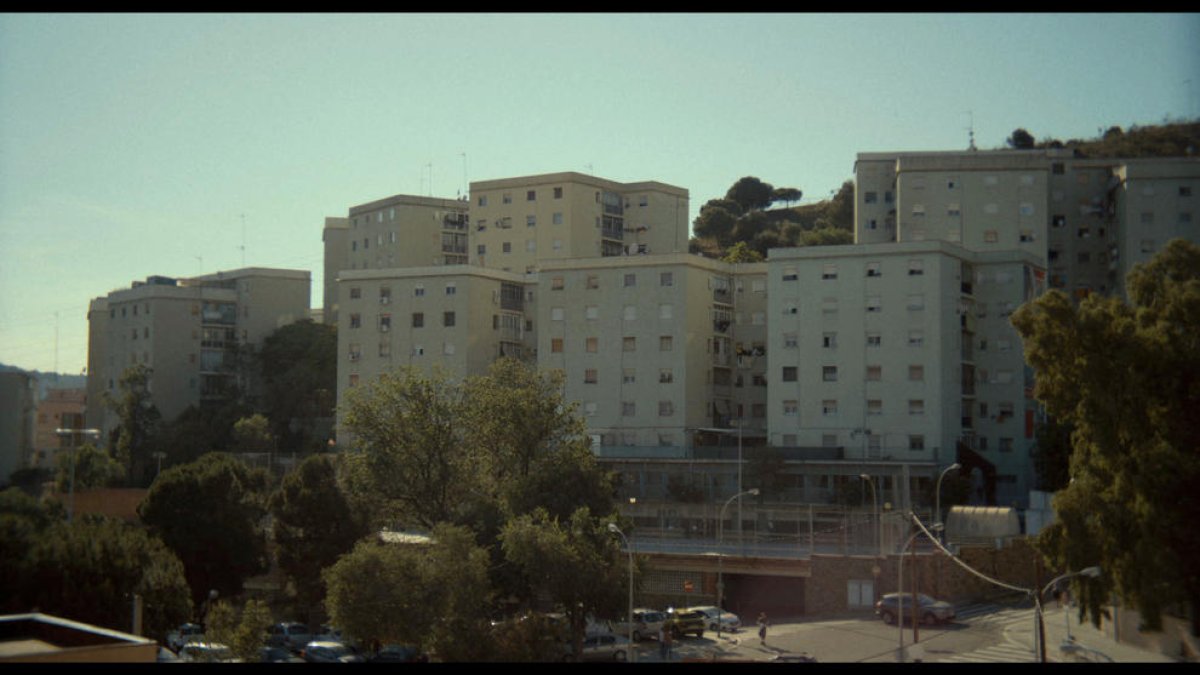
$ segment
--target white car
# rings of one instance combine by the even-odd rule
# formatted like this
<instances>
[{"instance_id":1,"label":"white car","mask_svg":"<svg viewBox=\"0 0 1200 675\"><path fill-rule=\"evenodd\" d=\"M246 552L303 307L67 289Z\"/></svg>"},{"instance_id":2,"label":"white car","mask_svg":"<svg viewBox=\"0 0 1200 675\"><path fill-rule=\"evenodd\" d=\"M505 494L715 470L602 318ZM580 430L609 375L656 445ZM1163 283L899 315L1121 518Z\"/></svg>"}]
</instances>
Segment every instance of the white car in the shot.
<instances>
[{"instance_id":1,"label":"white car","mask_svg":"<svg viewBox=\"0 0 1200 675\"><path fill-rule=\"evenodd\" d=\"M628 635L632 633L633 641L638 642L648 639L657 639L660 630L664 624L666 616L663 612L651 609L640 608L633 610L633 619L632 632L628 623L623 616L621 621L612 622L612 632L618 635Z\"/></svg>"},{"instance_id":2,"label":"white car","mask_svg":"<svg viewBox=\"0 0 1200 675\"><path fill-rule=\"evenodd\" d=\"M583 639L581 661L613 661L622 662L627 661L630 647L630 643L627 638L611 634L595 634L587 636ZM563 660L568 661L573 661L575 657L571 644L567 644Z\"/></svg>"},{"instance_id":3,"label":"white car","mask_svg":"<svg viewBox=\"0 0 1200 675\"><path fill-rule=\"evenodd\" d=\"M204 629L201 625L194 623L186 623L173 630L168 632L166 640L167 647L174 652L178 654L185 644L192 642L204 642Z\"/></svg>"},{"instance_id":4,"label":"white car","mask_svg":"<svg viewBox=\"0 0 1200 675\"><path fill-rule=\"evenodd\" d=\"M732 632L737 632L742 625L740 619L737 615L727 611L721 610L714 606L702 606L700 607L692 607L691 610L699 612L706 617L706 628L711 631Z\"/></svg>"},{"instance_id":5,"label":"white car","mask_svg":"<svg viewBox=\"0 0 1200 675\"><path fill-rule=\"evenodd\" d=\"M194 662L211 663L218 662L223 663L242 662L234 656L231 649L226 645L218 643L204 642L191 642L184 645L179 653L179 660L186 662Z\"/></svg>"}]
</instances>

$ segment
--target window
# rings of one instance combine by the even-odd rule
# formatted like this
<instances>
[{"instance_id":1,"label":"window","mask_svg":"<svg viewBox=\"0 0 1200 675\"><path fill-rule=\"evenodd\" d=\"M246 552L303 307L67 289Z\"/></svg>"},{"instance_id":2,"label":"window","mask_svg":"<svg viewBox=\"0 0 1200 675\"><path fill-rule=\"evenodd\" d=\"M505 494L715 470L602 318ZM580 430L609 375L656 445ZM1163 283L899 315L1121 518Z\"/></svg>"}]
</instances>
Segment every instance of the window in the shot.
<instances>
[{"instance_id":1,"label":"window","mask_svg":"<svg viewBox=\"0 0 1200 675\"><path fill-rule=\"evenodd\" d=\"M822 366L822 380L828 382L837 381L837 366Z\"/></svg>"},{"instance_id":2,"label":"window","mask_svg":"<svg viewBox=\"0 0 1200 675\"><path fill-rule=\"evenodd\" d=\"M599 289L599 277L596 275L588 275L586 283L586 289Z\"/></svg>"},{"instance_id":3,"label":"window","mask_svg":"<svg viewBox=\"0 0 1200 675\"><path fill-rule=\"evenodd\" d=\"M445 287L445 295L456 295L456 282L448 282Z\"/></svg>"},{"instance_id":4,"label":"window","mask_svg":"<svg viewBox=\"0 0 1200 675\"><path fill-rule=\"evenodd\" d=\"M798 405L796 400L784 400L782 403L782 413L786 416L796 416L798 411Z\"/></svg>"},{"instance_id":5,"label":"window","mask_svg":"<svg viewBox=\"0 0 1200 675\"><path fill-rule=\"evenodd\" d=\"M585 369L584 374L584 384L596 384L598 375L596 369Z\"/></svg>"},{"instance_id":6,"label":"window","mask_svg":"<svg viewBox=\"0 0 1200 675\"><path fill-rule=\"evenodd\" d=\"M598 318L598 306L585 306L585 319L590 320L594 320Z\"/></svg>"},{"instance_id":7,"label":"window","mask_svg":"<svg viewBox=\"0 0 1200 675\"><path fill-rule=\"evenodd\" d=\"M877 199L877 192L869 191L864 193L864 203L876 203Z\"/></svg>"},{"instance_id":8,"label":"window","mask_svg":"<svg viewBox=\"0 0 1200 675\"><path fill-rule=\"evenodd\" d=\"M923 275L923 260L919 259L911 259L908 264L908 276L918 276Z\"/></svg>"},{"instance_id":9,"label":"window","mask_svg":"<svg viewBox=\"0 0 1200 675\"><path fill-rule=\"evenodd\" d=\"M622 404L622 416L636 416L636 403L631 401L623 401Z\"/></svg>"},{"instance_id":10,"label":"window","mask_svg":"<svg viewBox=\"0 0 1200 675\"><path fill-rule=\"evenodd\" d=\"M881 346L881 340L882 342L881 334L877 333L868 333L866 337L866 343L868 347L877 348Z\"/></svg>"},{"instance_id":11,"label":"window","mask_svg":"<svg viewBox=\"0 0 1200 675\"><path fill-rule=\"evenodd\" d=\"M624 337L622 344L624 352L632 352L636 351L636 337Z\"/></svg>"},{"instance_id":12,"label":"window","mask_svg":"<svg viewBox=\"0 0 1200 675\"><path fill-rule=\"evenodd\" d=\"M487 195L480 195L478 199L478 206L488 206L488 200Z\"/></svg>"},{"instance_id":13,"label":"window","mask_svg":"<svg viewBox=\"0 0 1200 675\"><path fill-rule=\"evenodd\" d=\"M959 217L961 214L961 208L959 204L955 203L950 203L947 207L947 217Z\"/></svg>"},{"instance_id":14,"label":"window","mask_svg":"<svg viewBox=\"0 0 1200 675\"><path fill-rule=\"evenodd\" d=\"M827 298L822 299L822 314L835 314L837 311L837 298Z\"/></svg>"},{"instance_id":15,"label":"window","mask_svg":"<svg viewBox=\"0 0 1200 675\"><path fill-rule=\"evenodd\" d=\"M672 369L668 368L660 369L659 379L659 383L673 383L673 373Z\"/></svg>"},{"instance_id":16,"label":"window","mask_svg":"<svg viewBox=\"0 0 1200 675\"><path fill-rule=\"evenodd\" d=\"M563 351L564 342L562 338L551 338L551 353L562 353Z\"/></svg>"},{"instance_id":17,"label":"window","mask_svg":"<svg viewBox=\"0 0 1200 675\"><path fill-rule=\"evenodd\" d=\"M673 315L673 305L669 304L662 304L659 306L660 310L659 314L661 319L671 319Z\"/></svg>"},{"instance_id":18,"label":"window","mask_svg":"<svg viewBox=\"0 0 1200 675\"><path fill-rule=\"evenodd\" d=\"M1140 249L1142 253L1152 253L1155 249L1155 243L1153 239L1141 239Z\"/></svg>"},{"instance_id":19,"label":"window","mask_svg":"<svg viewBox=\"0 0 1200 675\"><path fill-rule=\"evenodd\" d=\"M591 353L598 353L598 338L594 337L587 337L585 340L585 348L586 352Z\"/></svg>"},{"instance_id":20,"label":"window","mask_svg":"<svg viewBox=\"0 0 1200 675\"><path fill-rule=\"evenodd\" d=\"M998 243L998 232L995 230L984 230L984 243Z\"/></svg>"},{"instance_id":21,"label":"window","mask_svg":"<svg viewBox=\"0 0 1200 675\"><path fill-rule=\"evenodd\" d=\"M1153 212L1142 212L1140 215L1140 222L1143 224L1152 224L1154 221L1154 216Z\"/></svg>"},{"instance_id":22,"label":"window","mask_svg":"<svg viewBox=\"0 0 1200 675\"><path fill-rule=\"evenodd\" d=\"M424 317L423 313L412 313L412 327L417 328L423 327L424 323Z\"/></svg>"},{"instance_id":23,"label":"window","mask_svg":"<svg viewBox=\"0 0 1200 675\"><path fill-rule=\"evenodd\" d=\"M751 316L751 321L752 325L765 325L765 313L761 312L754 312Z\"/></svg>"},{"instance_id":24,"label":"window","mask_svg":"<svg viewBox=\"0 0 1200 675\"><path fill-rule=\"evenodd\" d=\"M908 402L909 415L924 415L924 401L921 399L910 399Z\"/></svg>"},{"instance_id":25,"label":"window","mask_svg":"<svg viewBox=\"0 0 1200 675\"><path fill-rule=\"evenodd\" d=\"M784 366L782 369L782 382L793 382L797 381L797 374L798 368L795 366Z\"/></svg>"},{"instance_id":26,"label":"window","mask_svg":"<svg viewBox=\"0 0 1200 675\"><path fill-rule=\"evenodd\" d=\"M1034 205L1031 203L1021 203L1019 206L1019 214L1024 217L1030 217L1034 215Z\"/></svg>"},{"instance_id":27,"label":"window","mask_svg":"<svg viewBox=\"0 0 1200 675\"><path fill-rule=\"evenodd\" d=\"M988 451L988 438L982 436L976 438L977 444L977 449L981 451Z\"/></svg>"},{"instance_id":28,"label":"window","mask_svg":"<svg viewBox=\"0 0 1200 675\"><path fill-rule=\"evenodd\" d=\"M1019 234L1019 242L1030 242L1034 241L1035 237L1033 231L1028 229L1022 229Z\"/></svg>"},{"instance_id":29,"label":"window","mask_svg":"<svg viewBox=\"0 0 1200 675\"><path fill-rule=\"evenodd\" d=\"M1065 215L1056 214L1052 216L1051 223L1052 228L1061 228L1066 226L1066 219Z\"/></svg>"},{"instance_id":30,"label":"window","mask_svg":"<svg viewBox=\"0 0 1200 675\"><path fill-rule=\"evenodd\" d=\"M790 303L783 306L783 314L793 314L793 315L798 313L798 306L794 304Z\"/></svg>"},{"instance_id":31,"label":"window","mask_svg":"<svg viewBox=\"0 0 1200 675\"><path fill-rule=\"evenodd\" d=\"M669 417L673 415L673 401L660 401L658 405L660 417Z\"/></svg>"},{"instance_id":32,"label":"window","mask_svg":"<svg viewBox=\"0 0 1200 675\"><path fill-rule=\"evenodd\" d=\"M793 349L798 348L798 334L793 332L792 333L783 333L783 347L786 349Z\"/></svg>"},{"instance_id":33,"label":"window","mask_svg":"<svg viewBox=\"0 0 1200 675\"><path fill-rule=\"evenodd\" d=\"M908 339L910 347L923 347L923 331L917 330L909 331L909 337Z\"/></svg>"},{"instance_id":34,"label":"window","mask_svg":"<svg viewBox=\"0 0 1200 675\"><path fill-rule=\"evenodd\" d=\"M348 348L348 352L349 360L353 362L361 360L361 345L357 343L349 343Z\"/></svg>"},{"instance_id":35,"label":"window","mask_svg":"<svg viewBox=\"0 0 1200 675\"><path fill-rule=\"evenodd\" d=\"M866 269L866 277L881 277L881 266L879 262L868 262Z\"/></svg>"},{"instance_id":36,"label":"window","mask_svg":"<svg viewBox=\"0 0 1200 675\"><path fill-rule=\"evenodd\" d=\"M551 321L563 321L563 308L559 307L551 307Z\"/></svg>"},{"instance_id":37,"label":"window","mask_svg":"<svg viewBox=\"0 0 1200 675\"><path fill-rule=\"evenodd\" d=\"M822 414L826 416L835 416L837 413L837 401L832 399L822 400Z\"/></svg>"},{"instance_id":38,"label":"window","mask_svg":"<svg viewBox=\"0 0 1200 675\"><path fill-rule=\"evenodd\" d=\"M878 399L869 399L867 402L867 415L876 416L882 415L882 400Z\"/></svg>"},{"instance_id":39,"label":"window","mask_svg":"<svg viewBox=\"0 0 1200 675\"><path fill-rule=\"evenodd\" d=\"M551 278L551 290L563 290L564 286L564 278L561 276L557 276Z\"/></svg>"},{"instance_id":40,"label":"window","mask_svg":"<svg viewBox=\"0 0 1200 675\"><path fill-rule=\"evenodd\" d=\"M882 368L880 365L868 365L866 368L866 381L881 381Z\"/></svg>"},{"instance_id":41,"label":"window","mask_svg":"<svg viewBox=\"0 0 1200 675\"><path fill-rule=\"evenodd\" d=\"M920 451L925 449L924 439L924 435L909 435L909 451Z\"/></svg>"},{"instance_id":42,"label":"window","mask_svg":"<svg viewBox=\"0 0 1200 675\"><path fill-rule=\"evenodd\" d=\"M623 312L623 316L624 320L629 321L635 321L637 318L637 307L632 305L624 306Z\"/></svg>"},{"instance_id":43,"label":"window","mask_svg":"<svg viewBox=\"0 0 1200 675\"><path fill-rule=\"evenodd\" d=\"M660 336L660 351L671 351L673 347L673 340L672 336Z\"/></svg>"},{"instance_id":44,"label":"window","mask_svg":"<svg viewBox=\"0 0 1200 675\"><path fill-rule=\"evenodd\" d=\"M827 332L822 335L822 347L832 349L836 348L837 344L837 332Z\"/></svg>"},{"instance_id":45,"label":"window","mask_svg":"<svg viewBox=\"0 0 1200 675\"><path fill-rule=\"evenodd\" d=\"M350 299L357 299L361 298L361 287L351 287L349 291L349 295Z\"/></svg>"},{"instance_id":46,"label":"window","mask_svg":"<svg viewBox=\"0 0 1200 675\"><path fill-rule=\"evenodd\" d=\"M924 298L923 294L912 294L908 296L907 305L907 309L912 310L924 310Z\"/></svg>"},{"instance_id":47,"label":"window","mask_svg":"<svg viewBox=\"0 0 1200 675\"><path fill-rule=\"evenodd\" d=\"M378 322L380 332L388 332L391 327L391 314L380 314Z\"/></svg>"},{"instance_id":48,"label":"window","mask_svg":"<svg viewBox=\"0 0 1200 675\"><path fill-rule=\"evenodd\" d=\"M925 210L923 204L914 204L912 208L912 216L917 217L923 217L925 214Z\"/></svg>"},{"instance_id":49,"label":"window","mask_svg":"<svg viewBox=\"0 0 1200 675\"><path fill-rule=\"evenodd\" d=\"M502 245L502 252L505 253L511 253L511 242L503 242Z\"/></svg>"},{"instance_id":50,"label":"window","mask_svg":"<svg viewBox=\"0 0 1200 675\"><path fill-rule=\"evenodd\" d=\"M799 278L795 269L796 268L786 268L783 273L782 278L783 281L795 281Z\"/></svg>"},{"instance_id":51,"label":"window","mask_svg":"<svg viewBox=\"0 0 1200 675\"><path fill-rule=\"evenodd\" d=\"M443 346L443 355L451 355L455 354L455 344L447 342Z\"/></svg>"},{"instance_id":52,"label":"window","mask_svg":"<svg viewBox=\"0 0 1200 675\"><path fill-rule=\"evenodd\" d=\"M909 381L924 381L924 369L922 365L909 365Z\"/></svg>"},{"instance_id":53,"label":"window","mask_svg":"<svg viewBox=\"0 0 1200 675\"><path fill-rule=\"evenodd\" d=\"M867 301L866 311L869 313L877 313L881 312L881 301L879 296L870 296Z\"/></svg>"},{"instance_id":54,"label":"window","mask_svg":"<svg viewBox=\"0 0 1200 675\"><path fill-rule=\"evenodd\" d=\"M1179 224L1186 225L1190 225L1192 222L1192 214L1189 212L1180 212L1178 215L1178 220Z\"/></svg>"},{"instance_id":55,"label":"window","mask_svg":"<svg viewBox=\"0 0 1200 675\"><path fill-rule=\"evenodd\" d=\"M447 311L443 313L443 327L452 327L456 325L456 317L454 311Z\"/></svg>"},{"instance_id":56,"label":"window","mask_svg":"<svg viewBox=\"0 0 1200 675\"><path fill-rule=\"evenodd\" d=\"M535 201L536 199L536 191L534 190L530 190L528 191L527 192L527 201Z\"/></svg>"},{"instance_id":57,"label":"window","mask_svg":"<svg viewBox=\"0 0 1200 675\"><path fill-rule=\"evenodd\" d=\"M624 275L623 280L623 286L627 288L636 286L636 274L630 273Z\"/></svg>"},{"instance_id":58,"label":"window","mask_svg":"<svg viewBox=\"0 0 1200 675\"><path fill-rule=\"evenodd\" d=\"M422 284L419 283L414 286L414 297L423 297L425 294L425 290Z\"/></svg>"},{"instance_id":59,"label":"window","mask_svg":"<svg viewBox=\"0 0 1200 675\"><path fill-rule=\"evenodd\" d=\"M837 279L837 268L836 264L824 264L821 278L825 280Z\"/></svg>"},{"instance_id":60,"label":"window","mask_svg":"<svg viewBox=\"0 0 1200 675\"><path fill-rule=\"evenodd\" d=\"M669 286L673 286L673 272L661 272L660 275L660 285L665 287Z\"/></svg>"},{"instance_id":61,"label":"window","mask_svg":"<svg viewBox=\"0 0 1200 675\"><path fill-rule=\"evenodd\" d=\"M999 440L999 447L998 445L999 452L1005 453L1012 452L1013 448L1013 439L1009 438L1001 437Z\"/></svg>"},{"instance_id":62,"label":"window","mask_svg":"<svg viewBox=\"0 0 1200 675\"><path fill-rule=\"evenodd\" d=\"M484 244L478 244L477 247L477 254L480 255L485 255L486 253L486 245Z\"/></svg>"},{"instance_id":63,"label":"window","mask_svg":"<svg viewBox=\"0 0 1200 675\"><path fill-rule=\"evenodd\" d=\"M1178 195L1182 197L1192 197L1192 190L1191 186L1187 186L1181 185L1178 189Z\"/></svg>"}]
</instances>

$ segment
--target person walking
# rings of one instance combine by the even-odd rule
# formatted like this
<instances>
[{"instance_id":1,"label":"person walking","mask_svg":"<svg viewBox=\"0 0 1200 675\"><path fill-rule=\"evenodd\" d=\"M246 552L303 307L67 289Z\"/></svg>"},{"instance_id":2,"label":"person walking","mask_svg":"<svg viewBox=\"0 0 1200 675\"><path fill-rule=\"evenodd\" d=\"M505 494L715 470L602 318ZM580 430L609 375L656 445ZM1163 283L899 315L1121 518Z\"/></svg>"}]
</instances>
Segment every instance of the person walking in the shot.
<instances>
[{"instance_id":1,"label":"person walking","mask_svg":"<svg viewBox=\"0 0 1200 675\"><path fill-rule=\"evenodd\" d=\"M664 655L664 660L670 660L672 656L673 636L671 630L665 630L663 639Z\"/></svg>"},{"instance_id":2,"label":"person walking","mask_svg":"<svg viewBox=\"0 0 1200 675\"><path fill-rule=\"evenodd\" d=\"M669 635L669 631L664 626L660 626L658 633L660 659L666 660L667 656L667 650L668 648L666 640L666 636Z\"/></svg>"},{"instance_id":3,"label":"person walking","mask_svg":"<svg viewBox=\"0 0 1200 675\"><path fill-rule=\"evenodd\" d=\"M766 639L769 622L765 612L761 612L757 621L758 628L759 626L758 634L760 638L760 644L765 647L766 643Z\"/></svg>"}]
</instances>

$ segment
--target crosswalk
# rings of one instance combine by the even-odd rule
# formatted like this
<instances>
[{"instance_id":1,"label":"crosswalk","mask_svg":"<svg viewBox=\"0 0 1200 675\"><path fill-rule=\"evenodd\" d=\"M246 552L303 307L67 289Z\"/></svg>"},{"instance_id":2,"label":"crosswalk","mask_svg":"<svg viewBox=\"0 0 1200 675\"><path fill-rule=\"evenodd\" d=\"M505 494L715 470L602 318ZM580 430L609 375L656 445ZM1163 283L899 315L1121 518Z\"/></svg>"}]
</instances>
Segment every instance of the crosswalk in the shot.
<instances>
[{"instance_id":1,"label":"crosswalk","mask_svg":"<svg viewBox=\"0 0 1200 675\"><path fill-rule=\"evenodd\" d=\"M984 603L965 606L956 610L957 621L968 623L974 626L991 626L1002 629L1012 626L1018 626L1031 621L1033 611L1029 608L1015 607ZM1004 641L966 653L937 659L942 663L1024 663L1037 661L1033 648L1027 643L1016 642L1008 639L1006 630Z\"/></svg>"},{"instance_id":2,"label":"crosswalk","mask_svg":"<svg viewBox=\"0 0 1200 675\"><path fill-rule=\"evenodd\" d=\"M960 654L938 659L938 663L963 663L1032 662L1037 660L1033 651L1030 647L1011 643L1005 643L987 647L964 654Z\"/></svg>"}]
</instances>

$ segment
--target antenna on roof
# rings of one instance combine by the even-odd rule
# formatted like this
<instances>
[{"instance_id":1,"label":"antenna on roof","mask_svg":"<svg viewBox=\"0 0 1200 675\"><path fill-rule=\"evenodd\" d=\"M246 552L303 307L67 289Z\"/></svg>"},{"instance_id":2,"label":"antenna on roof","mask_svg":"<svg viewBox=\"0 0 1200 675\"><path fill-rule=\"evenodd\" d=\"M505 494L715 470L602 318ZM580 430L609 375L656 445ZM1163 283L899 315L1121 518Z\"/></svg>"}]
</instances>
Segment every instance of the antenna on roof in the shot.
<instances>
[{"instance_id":1,"label":"antenna on roof","mask_svg":"<svg viewBox=\"0 0 1200 675\"><path fill-rule=\"evenodd\" d=\"M469 193L469 186L467 168L467 157L465 151L460 153L463 163L463 183L462 194L464 199L468 197Z\"/></svg>"},{"instance_id":2,"label":"antenna on roof","mask_svg":"<svg viewBox=\"0 0 1200 675\"><path fill-rule=\"evenodd\" d=\"M973 121L973 111L966 111L969 117L969 126L967 127L969 140L968 151L976 151L977 149L974 138Z\"/></svg>"},{"instance_id":3,"label":"antenna on roof","mask_svg":"<svg viewBox=\"0 0 1200 675\"><path fill-rule=\"evenodd\" d=\"M432 160L424 166L428 169L429 180L428 185L428 196L432 197Z\"/></svg>"}]
</instances>

